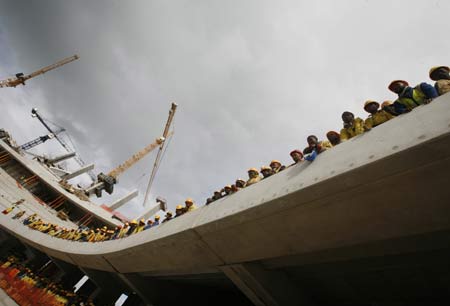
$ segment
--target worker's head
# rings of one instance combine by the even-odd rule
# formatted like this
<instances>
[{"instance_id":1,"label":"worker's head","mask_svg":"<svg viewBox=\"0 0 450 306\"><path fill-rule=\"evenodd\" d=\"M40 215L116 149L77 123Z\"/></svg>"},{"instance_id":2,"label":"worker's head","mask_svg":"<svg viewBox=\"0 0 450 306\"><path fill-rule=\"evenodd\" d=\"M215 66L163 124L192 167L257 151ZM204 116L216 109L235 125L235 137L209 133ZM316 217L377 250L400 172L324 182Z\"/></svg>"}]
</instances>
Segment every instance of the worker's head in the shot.
<instances>
[{"instance_id":1,"label":"worker's head","mask_svg":"<svg viewBox=\"0 0 450 306\"><path fill-rule=\"evenodd\" d=\"M255 168L251 168L248 170L248 174L249 178L256 178L259 174L258 170Z\"/></svg>"},{"instance_id":2,"label":"worker's head","mask_svg":"<svg viewBox=\"0 0 450 306\"><path fill-rule=\"evenodd\" d=\"M130 225L137 225L137 220L132 220L130 223Z\"/></svg>"},{"instance_id":3,"label":"worker's head","mask_svg":"<svg viewBox=\"0 0 450 306\"><path fill-rule=\"evenodd\" d=\"M450 79L450 68L447 66L435 66L437 67L432 67L429 72L429 75L432 80L437 81L443 79Z\"/></svg>"},{"instance_id":4,"label":"worker's head","mask_svg":"<svg viewBox=\"0 0 450 306\"><path fill-rule=\"evenodd\" d=\"M265 178L273 174L273 172L272 168L267 166L263 166L262 168L261 166L261 173L263 176Z\"/></svg>"},{"instance_id":5,"label":"worker's head","mask_svg":"<svg viewBox=\"0 0 450 306\"><path fill-rule=\"evenodd\" d=\"M157 221L160 220L160 216L158 215L157 214L154 218L156 222Z\"/></svg>"},{"instance_id":6,"label":"worker's head","mask_svg":"<svg viewBox=\"0 0 450 306\"><path fill-rule=\"evenodd\" d=\"M145 223L145 219L141 219L139 223L141 224L139 225L144 225Z\"/></svg>"},{"instance_id":7,"label":"worker's head","mask_svg":"<svg viewBox=\"0 0 450 306\"><path fill-rule=\"evenodd\" d=\"M344 112L343 112L341 117L342 117L343 122L349 124L347 123L352 123L354 119L354 114L350 112L346 111Z\"/></svg>"},{"instance_id":8,"label":"worker's head","mask_svg":"<svg viewBox=\"0 0 450 306\"><path fill-rule=\"evenodd\" d=\"M386 100L382 102L381 107L383 109L391 105L392 105L392 101L388 100Z\"/></svg>"},{"instance_id":9,"label":"worker's head","mask_svg":"<svg viewBox=\"0 0 450 306\"><path fill-rule=\"evenodd\" d=\"M311 135L307 137L307 142L310 147L315 147L318 143L318 139L315 135Z\"/></svg>"},{"instance_id":10,"label":"worker's head","mask_svg":"<svg viewBox=\"0 0 450 306\"><path fill-rule=\"evenodd\" d=\"M246 184L246 181L240 178L236 180L235 185L240 188L244 188Z\"/></svg>"},{"instance_id":11,"label":"worker's head","mask_svg":"<svg viewBox=\"0 0 450 306\"><path fill-rule=\"evenodd\" d=\"M388 87L389 90L393 92L398 94L402 93L404 89L408 86L409 86L408 82L407 82L403 80L393 80Z\"/></svg>"},{"instance_id":12,"label":"worker's head","mask_svg":"<svg viewBox=\"0 0 450 306\"><path fill-rule=\"evenodd\" d=\"M335 131L329 131L326 135L327 138L333 146L334 146L340 143L341 142L340 135L340 134Z\"/></svg>"},{"instance_id":13,"label":"worker's head","mask_svg":"<svg viewBox=\"0 0 450 306\"><path fill-rule=\"evenodd\" d=\"M290 154L291 158L293 159L295 163L301 162L303 159L303 153L299 150L297 149L290 152Z\"/></svg>"},{"instance_id":14,"label":"worker's head","mask_svg":"<svg viewBox=\"0 0 450 306\"><path fill-rule=\"evenodd\" d=\"M371 100L367 100L364 105L364 111L365 109L368 113L373 114L377 112L379 107L380 106L378 102Z\"/></svg>"},{"instance_id":15,"label":"worker's head","mask_svg":"<svg viewBox=\"0 0 450 306\"><path fill-rule=\"evenodd\" d=\"M282 166L280 161L276 160L272 160L270 164L270 167L275 170L275 169L279 169Z\"/></svg>"},{"instance_id":16,"label":"worker's head","mask_svg":"<svg viewBox=\"0 0 450 306\"><path fill-rule=\"evenodd\" d=\"M230 194L232 191L231 185L227 185L224 187L224 191L226 194Z\"/></svg>"},{"instance_id":17,"label":"worker's head","mask_svg":"<svg viewBox=\"0 0 450 306\"><path fill-rule=\"evenodd\" d=\"M172 217L172 212L168 211L166 214L166 218L168 218Z\"/></svg>"},{"instance_id":18,"label":"worker's head","mask_svg":"<svg viewBox=\"0 0 450 306\"><path fill-rule=\"evenodd\" d=\"M153 224L153 222L150 218L149 220L148 218L147 223L149 225Z\"/></svg>"},{"instance_id":19,"label":"worker's head","mask_svg":"<svg viewBox=\"0 0 450 306\"><path fill-rule=\"evenodd\" d=\"M194 203L192 199L190 198L189 198L185 200L185 203L186 207L191 207Z\"/></svg>"}]
</instances>

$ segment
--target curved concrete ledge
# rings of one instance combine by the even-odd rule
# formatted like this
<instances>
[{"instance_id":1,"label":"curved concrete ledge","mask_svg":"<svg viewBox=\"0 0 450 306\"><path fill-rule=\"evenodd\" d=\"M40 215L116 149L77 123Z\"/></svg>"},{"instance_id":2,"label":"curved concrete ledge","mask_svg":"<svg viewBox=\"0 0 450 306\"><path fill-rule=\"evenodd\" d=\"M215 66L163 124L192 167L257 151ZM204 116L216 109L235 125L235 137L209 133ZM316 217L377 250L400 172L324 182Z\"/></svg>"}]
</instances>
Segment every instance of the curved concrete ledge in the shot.
<instances>
[{"instance_id":1,"label":"curved concrete ledge","mask_svg":"<svg viewBox=\"0 0 450 306\"><path fill-rule=\"evenodd\" d=\"M316 253L362 245L378 244L384 241L400 241L385 252L399 252L405 248L438 247L421 245L428 237L450 230L450 192L448 174L450 170L450 95L446 94L427 106L418 107L411 113L392 120L364 134L323 153L312 163L306 162L292 167L259 183L158 227L121 240L92 243L73 242L50 237L37 231L31 230L7 216L0 215L1 226L27 243L52 256L79 266L122 273L141 272L165 274L174 271L190 271L194 273L214 269L222 265Z\"/></svg>"}]
</instances>

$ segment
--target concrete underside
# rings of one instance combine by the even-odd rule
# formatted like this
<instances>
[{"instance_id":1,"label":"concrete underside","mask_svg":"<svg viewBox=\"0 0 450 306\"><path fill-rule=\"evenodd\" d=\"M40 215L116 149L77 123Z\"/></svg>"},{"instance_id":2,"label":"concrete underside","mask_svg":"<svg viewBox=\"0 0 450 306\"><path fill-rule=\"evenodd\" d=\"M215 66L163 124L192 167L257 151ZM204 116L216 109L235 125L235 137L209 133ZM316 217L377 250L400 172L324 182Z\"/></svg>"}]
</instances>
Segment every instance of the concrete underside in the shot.
<instances>
[{"instance_id":1,"label":"concrete underside","mask_svg":"<svg viewBox=\"0 0 450 306\"><path fill-rule=\"evenodd\" d=\"M105 271L138 279L138 283L159 289L140 293L158 305L173 304L179 296L197 298L198 304L209 299L209 294L235 298L235 303L263 305L337 305L383 305L390 301L394 305L423 305L433 301L448 299L450 287L449 258L450 234L450 95L446 95L425 106L389 122L320 155L315 162L293 166L278 174L246 189L156 228L122 240L92 244L72 242L51 238L36 231L32 231L8 218L1 216L1 225L22 240L45 253L78 266ZM159 296L169 291L169 296Z\"/></svg>"}]
</instances>

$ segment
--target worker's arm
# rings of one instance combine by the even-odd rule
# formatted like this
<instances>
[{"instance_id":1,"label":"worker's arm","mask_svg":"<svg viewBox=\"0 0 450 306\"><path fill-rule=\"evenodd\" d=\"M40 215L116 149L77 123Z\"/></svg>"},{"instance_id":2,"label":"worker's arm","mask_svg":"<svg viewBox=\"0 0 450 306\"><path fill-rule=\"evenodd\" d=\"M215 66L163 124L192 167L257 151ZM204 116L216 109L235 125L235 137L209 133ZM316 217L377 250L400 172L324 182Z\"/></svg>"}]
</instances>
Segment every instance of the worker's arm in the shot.
<instances>
[{"instance_id":1,"label":"worker's arm","mask_svg":"<svg viewBox=\"0 0 450 306\"><path fill-rule=\"evenodd\" d=\"M429 99L433 99L439 96L435 88L431 85L427 83L424 82L420 84L420 88L423 93L424 93L428 100Z\"/></svg>"}]
</instances>

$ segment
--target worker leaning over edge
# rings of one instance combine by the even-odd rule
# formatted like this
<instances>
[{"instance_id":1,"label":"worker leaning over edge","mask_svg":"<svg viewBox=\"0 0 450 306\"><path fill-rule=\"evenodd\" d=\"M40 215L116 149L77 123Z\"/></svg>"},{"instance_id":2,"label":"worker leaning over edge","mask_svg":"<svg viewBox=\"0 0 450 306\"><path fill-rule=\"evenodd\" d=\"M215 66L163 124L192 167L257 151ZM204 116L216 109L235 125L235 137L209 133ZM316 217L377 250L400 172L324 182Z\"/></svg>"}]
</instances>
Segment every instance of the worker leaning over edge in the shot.
<instances>
[{"instance_id":1,"label":"worker leaning over edge","mask_svg":"<svg viewBox=\"0 0 450 306\"><path fill-rule=\"evenodd\" d=\"M136 229L135 228L135 233L138 233L144 230L145 226L146 226L145 219L141 219L139 222L139 223Z\"/></svg>"},{"instance_id":2,"label":"worker leaning over edge","mask_svg":"<svg viewBox=\"0 0 450 306\"><path fill-rule=\"evenodd\" d=\"M191 198L187 198L189 199L186 199L185 204L185 211L188 212L195 210L197 208L192 199Z\"/></svg>"},{"instance_id":3,"label":"worker leaning over edge","mask_svg":"<svg viewBox=\"0 0 450 306\"><path fill-rule=\"evenodd\" d=\"M301 163L303 160L303 154L300 150L296 149L292 151L291 150L290 155L294 162L294 164Z\"/></svg>"},{"instance_id":4,"label":"worker leaning over edge","mask_svg":"<svg viewBox=\"0 0 450 306\"><path fill-rule=\"evenodd\" d=\"M249 178L246 183L246 186L249 186L258 182L262 179L261 178L257 169L255 168L251 168L248 170L248 174Z\"/></svg>"},{"instance_id":5,"label":"worker leaning over edge","mask_svg":"<svg viewBox=\"0 0 450 306\"><path fill-rule=\"evenodd\" d=\"M420 105L426 104L438 96L436 89L431 85L427 83L423 82L413 88L409 86L409 83L403 80L393 80L388 87L389 90L397 94L398 94L398 99L394 103L395 108L396 112L400 114L408 112Z\"/></svg>"},{"instance_id":6,"label":"worker leaning over edge","mask_svg":"<svg viewBox=\"0 0 450 306\"><path fill-rule=\"evenodd\" d=\"M436 90L438 95L442 95L448 92L450 92L450 68L447 66L435 66L437 67L432 67L429 72L429 75L432 80L436 81L435 85L434 86Z\"/></svg>"},{"instance_id":7,"label":"worker leaning over edge","mask_svg":"<svg viewBox=\"0 0 450 306\"><path fill-rule=\"evenodd\" d=\"M382 109L380 111L379 106L380 106L378 102L371 100L369 100L365 102L364 106L364 110L365 110L370 114L368 118L364 122L367 128L372 128L377 126L395 117Z\"/></svg>"},{"instance_id":8,"label":"worker leaning over edge","mask_svg":"<svg viewBox=\"0 0 450 306\"><path fill-rule=\"evenodd\" d=\"M235 185L237 189L238 190L242 189L246 187L246 181L244 179L238 178L235 183Z\"/></svg>"},{"instance_id":9,"label":"worker leaning over edge","mask_svg":"<svg viewBox=\"0 0 450 306\"><path fill-rule=\"evenodd\" d=\"M340 134L341 140L346 140L351 139L351 138L361 134L370 129L365 126L363 119L359 118L360 117L355 118L353 113L346 111L342 114L343 125L343 129L341 129Z\"/></svg>"},{"instance_id":10,"label":"worker leaning over edge","mask_svg":"<svg viewBox=\"0 0 450 306\"><path fill-rule=\"evenodd\" d=\"M276 160L272 160L270 164L271 169L272 169L274 174L279 172L285 169L286 167L283 165L282 165L280 161Z\"/></svg>"},{"instance_id":11,"label":"worker leaning over edge","mask_svg":"<svg viewBox=\"0 0 450 306\"><path fill-rule=\"evenodd\" d=\"M184 210L182 205L177 205L175 211L175 218L180 216L184 214Z\"/></svg>"},{"instance_id":12,"label":"worker leaning over edge","mask_svg":"<svg viewBox=\"0 0 450 306\"><path fill-rule=\"evenodd\" d=\"M172 218L172 212L168 211L167 213L166 211L165 219L161 222L164 223L170 221Z\"/></svg>"},{"instance_id":13,"label":"worker leaning over edge","mask_svg":"<svg viewBox=\"0 0 450 306\"><path fill-rule=\"evenodd\" d=\"M392 101L388 100L384 100L381 105L381 109L388 113L394 117L398 116L399 115L395 110L395 106Z\"/></svg>"},{"instance_id":14,"label":"worker leaning over edge","mask_svg":"<svg viewBox=\"0 0 450 306\"><path fill-rule=\"evenodd\" d=\"M271 175L275 174L275 173L271 167L266 166L262 166L260 172L262 174L263 178L264 179L271 176Z\"/></svg>"},{"instance_id":15,"label":"worker leaning over edge","mask_svg":"<svg viewBox=\"0 0 450 306\"><path fill-rule=\"evenodd\" d=\"M328 140L332 147L333 147L341 143L342 143L341 137L339 133L335 131L330 131L328 132L327 132L326 136Z\"/></svg>"},{"instance_id":16,"label":"worker leaning over edge","mask_svg":"<svg viewBox=\"0 0 450 306\"><path fill-rule=\"evenodd\" d=\"M322 153L323 152L328 149L332 148L332 145L328 142L330 141L319 141L316 135L311 135L307 137L307 141L308 145L303 151L304 155L313 153L318 154ZM309 160L306 158L305 158L305 159Z\"/></svg>"},{"instance_id":17,"label":"worker leaning over edge","mask_svg":"<svg viewBox=\"0 0 450 306\"><path fill-rule=\"evenodd\" d=\"M144 230L146 230L150 229L153 225L153 221L150 219L149 220L148 218L147 223L144 228Z\"/></svg>"}]
</instances>

